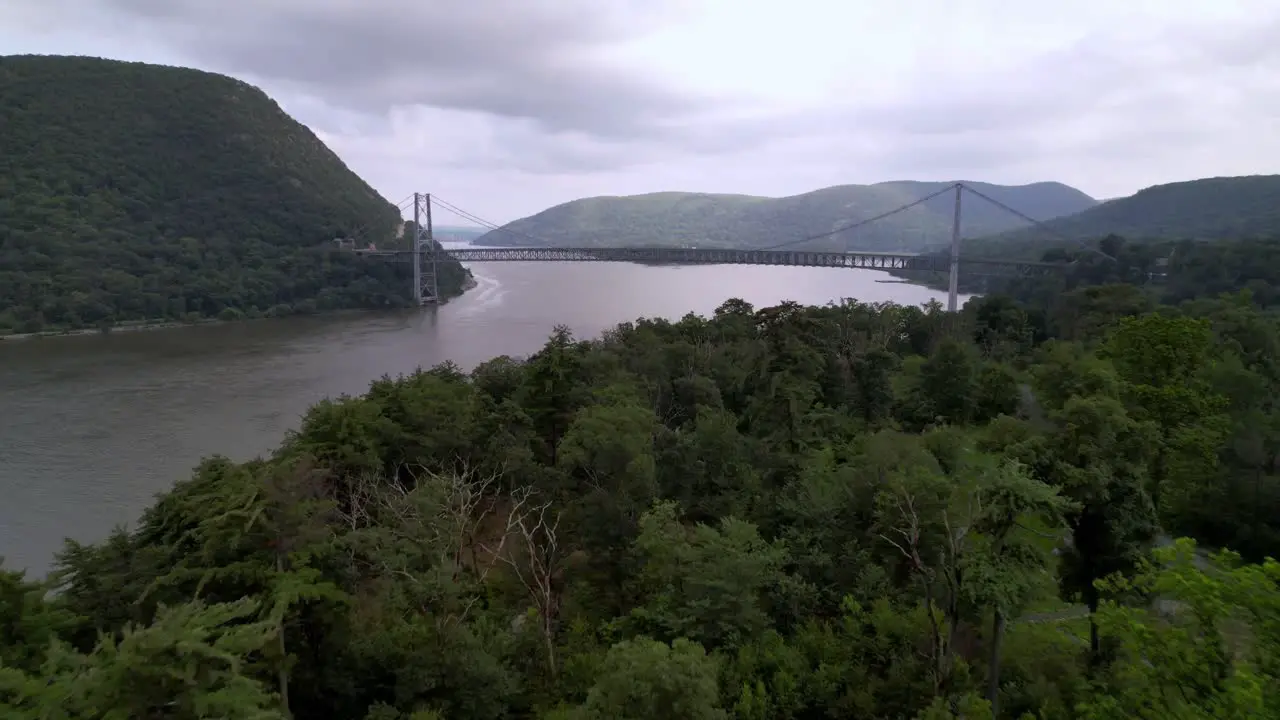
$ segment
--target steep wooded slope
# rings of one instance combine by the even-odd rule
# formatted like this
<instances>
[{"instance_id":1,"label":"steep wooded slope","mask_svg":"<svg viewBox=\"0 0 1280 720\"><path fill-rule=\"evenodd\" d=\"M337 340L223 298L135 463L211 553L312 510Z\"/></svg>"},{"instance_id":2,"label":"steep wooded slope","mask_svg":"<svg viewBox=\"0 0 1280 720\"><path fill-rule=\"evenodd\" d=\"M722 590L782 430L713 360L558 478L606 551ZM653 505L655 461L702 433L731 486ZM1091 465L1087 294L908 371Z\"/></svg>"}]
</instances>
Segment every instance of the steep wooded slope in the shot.
<instances>
[{"instance_id":1,"label":"steep wooded slope","mask_svg":"<svg viewBox=\"0 0 1280 720\"><path fill-rule=\"evenodd\" d=\"M233 78L195 70L80 57L0 56L0 323L0 332L113 324L121 321L298 312L347 307L400 305L408 301L407 268L333 252L332 238L358 233L362 240L390 240L400 221L399 211L353 172L307 128L290 117L261 90ZM456 295L465 280L462 267L450 262L442 274L443 290Z\"/></svg>"}]
</instances>

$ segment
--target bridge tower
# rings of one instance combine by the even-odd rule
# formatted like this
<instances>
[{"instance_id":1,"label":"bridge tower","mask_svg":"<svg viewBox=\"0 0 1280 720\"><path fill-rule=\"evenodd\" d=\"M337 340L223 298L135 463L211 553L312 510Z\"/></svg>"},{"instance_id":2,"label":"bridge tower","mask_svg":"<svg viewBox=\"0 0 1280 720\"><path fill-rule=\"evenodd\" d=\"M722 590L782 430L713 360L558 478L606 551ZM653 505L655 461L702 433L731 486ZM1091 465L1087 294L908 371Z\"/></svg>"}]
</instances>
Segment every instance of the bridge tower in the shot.
<instances>
[{"instance_id":1,"label":"bridge tower","mask_svg":"<svg viewBox=\"0 0 1280 720\"><path fill-rule=\"evenodd\" d=\"M955 183L955 199L950 254L948 295L948 311L952 313L956 312L958 308L958 288L960 253L962 205L961 201L964 187L961 183Z\"/></svg>"},{"instance_id":2,"label":"bridge tower","mask_svg":"<svg viewBox=\"0 0 1280 720\"><path fill-rule=\"evenodd\" d=\"M418 193L414 192L414 232L412 240L411 256L413 269L413 297L416 305L439 304L437 253L433 232L430 194Z\"/></svg>"}]
</instances>

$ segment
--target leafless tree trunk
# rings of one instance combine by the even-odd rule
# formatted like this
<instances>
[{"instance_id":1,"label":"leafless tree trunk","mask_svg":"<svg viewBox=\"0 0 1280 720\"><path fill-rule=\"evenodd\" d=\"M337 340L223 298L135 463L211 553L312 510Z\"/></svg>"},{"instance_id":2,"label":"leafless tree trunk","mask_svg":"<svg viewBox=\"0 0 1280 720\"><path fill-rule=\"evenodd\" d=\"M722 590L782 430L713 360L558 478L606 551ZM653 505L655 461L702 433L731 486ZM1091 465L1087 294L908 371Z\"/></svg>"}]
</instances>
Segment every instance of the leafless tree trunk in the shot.
<instances>
[{"instance_id":1,"label":"leafless tree trunk","mask_svg":"<svg viewBox=\"0 0 1280 720\"><path fill-rule=\"evenodd\" d=\"M554 676L557 672L557 661L555 643L560 601L560 568L562 557L558 537L560 513L552 511L550 502L533 505L525 505L530 493L527 489L517 494L517 507L508 515L507 534L515 537L521 551L517 556L509 548L507 552L489 550L490 554L507 565L526 591L534 604L539 620L539 629L544 641L549 671Z\"/></svg>"},{"instance_id":2,"label":"leafless tree trunk","mask_svg":"<svg viewBox=\"0 0 1280 720\"><path fill-rule=\"evenodd\" d=\"M924 563L921 555L922 523L912 494L899 489L892 491L899 524L889 530L896 538L884 533L878 534L881 538L899 550L907 560L911 571L920 578L924 590L926 609L930 625L930 647L931 659L934 669L934 687L935 693L941 689L948 675L946 661L947 649L935 608L933 583L935 576L934 570Z\"/></svg>"},{"instance_id":3,"label":"leafless tree trunk","mask_svg":"<svg viewBox=\"0 0 1280 720\"><path fill-rule=\"evenodd\" d=\"M513 516L522 516L528 493L519 493L505 500L497 498L494 491L502 472L480 473L465 464L458 464L459 470L443 474L416 468L408 473L414 479L411 488L379 476L362 476L349 483L349 499L340 515L351 532L376 529L369 547L359 547L359 539L352 549L353 562L360 562L375 572L400 577L422 588L428 584L422 573L432 569L444 569L451 581L471 586L471 591L458 598L461 607L443 614L441 624L461 623L482 595L478 590L503 555L513 530L509 523L498 538L484 544L481 537L485 523L498 512L501 505ZM476 550L484 549L484 558ZM417 563L405 558L418 558Z\"/></svg>"},{"instance_id":4,"label":"leafless tree trunk","mask_svg":"<svg viewBox=\"0 0 1280 720\"><path fill-rule=\"evenodd\" d=\"M1006 621L1003 613L999 606L995 606L993 615L991 644L988 663L989 667L987 695L993 717L998 717L999 710L1000 670L1003 637Z\"/></svg>"},{"instance_id":5,"label":"leafless tree trunk","mask_svg":"<svg viewBox=\"0 0 1280 720\"><path fill-rule=\"evenodd\" d=\"M951 668L963 611L962 600L965 578L965 566L969 549L968 541L974 522L982 513L984 499L981 490L970 490L965 496L962 516L953 521L951 514L948 510L942 510L942 520L947 543L941 564L947 587L946 614L949 627L945 656L945 667Z\"/></svg>"}]
</instances>

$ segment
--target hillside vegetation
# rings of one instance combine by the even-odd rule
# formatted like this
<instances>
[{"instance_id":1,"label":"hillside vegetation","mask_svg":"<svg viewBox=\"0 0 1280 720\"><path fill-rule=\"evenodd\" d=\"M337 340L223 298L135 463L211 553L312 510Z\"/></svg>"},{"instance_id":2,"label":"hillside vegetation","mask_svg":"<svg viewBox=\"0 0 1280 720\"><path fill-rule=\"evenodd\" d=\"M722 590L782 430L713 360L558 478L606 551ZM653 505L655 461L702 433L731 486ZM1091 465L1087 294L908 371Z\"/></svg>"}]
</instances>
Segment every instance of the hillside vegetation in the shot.
<instances>
[{"instance_id":1,"label":"hillside vegetation","mask_svg":"<svg viewBox=\"0 0 1280 720\"><path fill-rule=\"evenodd\" d=\"M1007 280L984 277L977 266L961 265L960 284L965 292L1057 293L1086 282L1159 282L1161 296L1172 302L1187 297L1187 287L1202 289L1210 286L1221 292L1246 286L1254 292L1255 300L1270 306L1280 299L1280 262L1274 260L1280 243L1280 175L1213 178L1149 187L1129 197L1112 199L1077 214L1049 221L1039 227L983 237L965 237L962 250L963 257L1018 259L1075 263L1065 272L1011 285ZM892 271L895 275L943 288L946 284L945 272ZM940 258L946 251L935 250Z\"/></svg>"},{"instance_id":2,"label":"hillside vegetation","mask_svg":"<svg viewBox=\"0 0 1280 720\"><path fill-rule=\"evenodd\" d=\"M757 308L731 299L710 316L625 323L596 341L580 341L561 328L527 361L498 357L466 373L451 364L377 382L362 396L321 401L272 457L241 463L211 457L149 509L136 527L93 545L68 544L51 587L0 571L0 715L6 718L257 718L263 720L772 720L891 718L907 720L1274 720L1280 717L1280 584L1280 547L1280 321L1239 296L1160 306L1131 284L1067 292L1072 332L1041 307L994 296L971 301L961 313L888 304ZM1200 554L1195 543L1240 550L1241 556Z\"/></svg>"},{"instance_id":3,"label":"hillside vegetation","mask_svg":"<svg viewBox=\"0 0 1280 720\"><path fill-rule=\"evenodd\" d=\"M1070 246L1065 240L1095 242L1108 235L1116 235L1131 240L1198 240L1213 241L1280 236L1280 175L1208 178L1148 187L1131 196L1110 200L1072 215L1048 220L1043 227L1012 231L970 243L974 251L1038 253L1048 246Z\"/></svg>"},{"instance_id":4,"label":"hillside vegetation","mask_svg":"<svg viewBox=\"0 0 1280 720\"><path fill-rule=\"evenodd\" d=\"M786 198L670 192L621 197L597 197L572 201L513 222L478 239L476 244L593 247L683 246L761 248L828 232L911 203L952 183L904 182L838 186ZM954 207L953 195L945 194L912 209L852 231L839 232L826 239L806 244L805 248L918 251L949 243ZM967 182L976 189L1034 218L1048 218L1073 213L1093 206L1096 201L1077 190L1055 182L1012 187ZM989 204L969 199L961 222L965 235L987 235L1023 226L1021 219Z\"/></svg>"},{"instance_id":5,"label":"hillside vegetation","mask_svg":"<svg viewBox=\"0 0 1280 720\"><path fill-rule=\"evenodd\" d=\"M407 268L333 252L331 239L356 233L366 242L392 238L400 221L399 211L358 177L308 129L291 118L261 90L232 78L194 70L80 57L0 56L0 332L107 325L124 321L288 313L352 307L397 306L408 302ZM456 295L465 280L463 268L452 262L442 272L442 289Z\"/></svg>"}]
</instances>

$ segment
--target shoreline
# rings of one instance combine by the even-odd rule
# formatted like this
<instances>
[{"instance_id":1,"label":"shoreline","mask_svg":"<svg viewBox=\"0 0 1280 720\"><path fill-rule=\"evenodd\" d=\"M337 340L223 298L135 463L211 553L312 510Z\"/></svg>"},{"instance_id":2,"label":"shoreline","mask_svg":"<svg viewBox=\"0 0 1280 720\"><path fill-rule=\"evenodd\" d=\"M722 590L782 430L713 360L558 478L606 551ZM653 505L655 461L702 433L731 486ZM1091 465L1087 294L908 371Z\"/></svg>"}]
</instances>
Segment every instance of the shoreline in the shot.
<instances>
[{"instance_id":1,"label":"shoreline","mask_svg":"<svg viewBox=\"0 0 1280 720\"><path fill-rule=\"evenodd\" d=\"M221 320L217 318L203 318L191 321L135 321L131 324L120 324L102 328L87 328L43 331L32 333L14 333L0 336L0 343L29 341L45 339L79 337L95 335L106 335L131 332L157 331L245 322L264 319L275 319L262 317L252 318L246 317L233 320ZM372 309L347 308L309 314L308 316L335 316L368 312ZM446 298L440 305L444 305L468 291L475 288L478 284L473 275L469 274L458 296Z\"/></svg>"},{"instance_id":2,"label":"shoreline","mask_svg":"<svg viewBox=\"0 0 1280 720\"><path fill-rule=\"evenodd\" d=\"M240 322L240 320L232 321L219 320L215 318L209 318L193 321L164 321L142 322L126 325L115 325L104 328L87 328L43 331L31 333L14 333L0 336L0 343L10 341L15 342L51 338L60 338L115 334L120 333L164 330L200 326L222 324L228 322Z\"/></svg>"}]
</instances>

